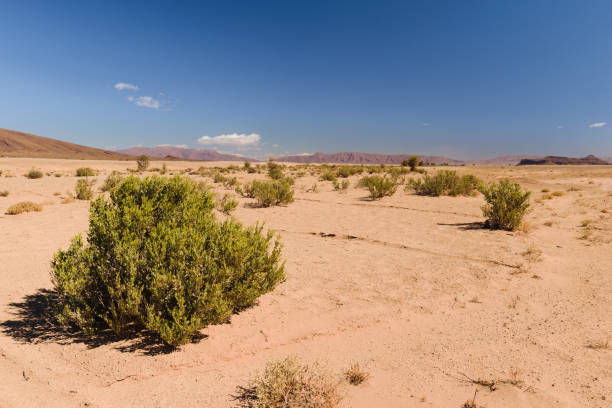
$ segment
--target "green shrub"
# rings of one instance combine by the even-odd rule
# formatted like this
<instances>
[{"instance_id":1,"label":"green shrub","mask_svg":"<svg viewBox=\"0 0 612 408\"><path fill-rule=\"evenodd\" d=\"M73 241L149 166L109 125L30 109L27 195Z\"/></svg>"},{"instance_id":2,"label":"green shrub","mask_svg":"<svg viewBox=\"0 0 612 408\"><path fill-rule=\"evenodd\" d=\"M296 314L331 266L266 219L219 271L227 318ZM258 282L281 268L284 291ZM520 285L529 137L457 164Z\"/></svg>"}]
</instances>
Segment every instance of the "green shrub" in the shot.
<instances>
[{"instance_id":1,"label":"green shrub","mask_svg":"<svg viewBox=\"0 0 612 408\"><path fill-rule=\"evenodd\" d=\"M281 166L277 163L273 161L269 161L267 165L268 165L268 174L271 179L275 180L279 180L283 178L283 172Z\"/></svg>"},{"instance_id":2,"label":"green shrub","mask_svg":"<svg viewBox=\"0 0 612 408\"><path fill-rule=\"evenodd\" d=\"M231 217L222 222L215 219L213 193L201 191L194 181L177 176L171 179L153 175L145 178L129 177L110 192L110 202L101 197L91 203L87 244L77 235L68 249L58 251L52 261L52 278L58 295L57 316L60 323L75 325L90 335L108 328L121 337L129 327L146 329L157 334L163 342L175 346L189 342L197 330L209 324L222 322L235 312L251 305L262 294L272 290L284 277L284 265L281 261L281 246L270 231L264 235L262 225L245 228Z\"/></svg>"},{"instance_id":3,"label":"green shrub","mask_svg":"<svg viewBox=\"0 0 612 408\"><path fill-rule=\"evenodd\" d=\"M76 176L79 177L90 177L95 175L95 173L93 169L86 167L81 167L83 168L78 168L76 171Z\"/></svg>"},{"instance_id":4,"label":"green shrub","mask_svg":"<svg viewBox=\"0 0 612 408\"><path fill-rule=\"evenodd\" d=\"M253 180L251 185L253 197L256 199L260 207L267 207L282 204L287 204L293 202L294 200L293 196L294 192L289 181L286 178L281 180L263 181Z\"/></svg>"},{"instance_id":5,"label":"green shrub","mask_svg":"<svg viewBox=\"0 0 612 408\"><path fill-rule=\"evenodd\" d=\"M466 175L459 177L455 171L444 170L440 170L433 176L425 175L423 179L416 180L410 180L409 187L413 189L419 195L439 196L444 195L455 196L464 195L468 196L475 195L480 182L479 179L472 175Z\"/></svg>"},{"instance_id":6,"label":"green shrub","mask_svg":"<svg viewBox=\"0 0 612 408\"><path fill-rule=\"evenodd\" d=\"M418 156L411 156L407 162L407 164L411 171L415 171L419 163L419 159Z\"/></svg>"},{"instance_id":7,"label":"green shrub","mask_svg":"<svg viewBox=\"0 0 612 408\"><path fill-rule=\"evenodd\" d=\"M44 177L42 171L32 168L25 176L30 179L36 179Z\"/></svg>"},{"instance_id":8,"label":"green shrub","mask_svg":"<svg viewBox=\"0 0 612 408\"><path fill-rule=\"evenodd\" d=\"M224 184L225 187L230 189L234 188L239 185L239 183L236 177L229 178L229 177L225 179Z\"/></svg>"},{"instance_id":9,"label":"green shrub","mask_svg":"<svg viewBox=\"0 0 612 408\"><path fill-rule=\"evenodd\" d=\"M101 188L101 191L106 192L111 190L121 183L123 179L123 177L120 172L115 170L110 173L105 180Z\"/></svg>"},{"instance_id":10,"label":"green shrub","mask_svg":"<svg viewBox=\"0 0 612 408\"><path fill-rule=\"evenodd\" d=\"M161 175L165 175L167 172L167 166L164 162L159 172Z\"/></svg>"},{"instance_id":11,"label":"green shrub","mask_svg":"<svg viewBox=\"0 0 612 408\"><path fill-rule=\"evenodd\" d=\"M38 212L42 211L42 205L29 201L20 202L11 206L7 209L6 214L11 215L15 215L20 214L26 212Z\"/></svg>"},{"instance_id":12,"label":"green shrub","mask_svg":"<svg viewBox=\"0 0 612 408\"><path fill-rule=\"evenodd\" d=\"M359 166L342 166L338 168L337 172L337 176L339 177L346 178L356 174L359 174L363 172L363 167Z\"/></svg>"},{"instance_id":13,"label":"green shrub","mask_svg":"<svg viewBox=\"0 0 612 408\"><path fill-rule=\"evenodd\" d=\"M339 384L317 363L310 365L303 364L295 357L289 357L282 360L266 364L264 372L253 381L250 388L240 387L238 392L244 396L239 399L249 401L243 406L251 408L331 408L338 407L342 397L339 390Z\"/></svg>"},{"instance_id":14,"label":"green shrub","mask_svg":"<svg viewBox=\"0 0 612 408\"><path fill-rule=\"evenodd\" d=\"M529 191L523 191L519 184L510 182L509 180L502 180L498 183L494 183L487 185L481 185L479 189L484 196L487 204L482 207L483 214L487 219L486 224L489 228L494 229L515 230L521 223L522 219L528 210L530 193Z\"/></svg>"},{"instance_id":15,"label":"green shrub","mask_svg":"<svg viewBox=\"0 0 612 408\"><path fill-rule=\"evenodd\" d=\"M337 181L334 181L333 184L335 190L338 191L343 191L347 190L350 184L349 180L343 180L341 183Z\"/></svg>"},{"instance_id":16,"label":"green shrub","mask_svg":"<svg viewBox=\"0 0 612 408\"><path fill-rule=\"evenodd\" d=\"M228 179L227 177L219 173L215 173L213 177L213 182L216 183L225 183Z\"/></svg>"},{"instance_id":17,"label":"green shrub","mask_svg":"<svg viewBox=\"0 0 612 408\"><path fill-rule=\"evenodd\" d=\"M364 187L368 189L370 194L370 198L373 200L379 199L385 196L392 196L396 192L398 185L396 180L392 178L388 177L383 177L376 175L363 177L359 182L358 186Z\"/></svg>"},{"instance_id":18,"label":"green shrub","mask_svg":"<svg viewBox=\"0 0 612 408\"><path fill-rule=\"evenodd\" d=\"M92 200L94 193L92 187L95 183L95 180L83 179L78 179L75 189L75 195L77 199L82 200Z\"/></svg>"},{"instance_id":19,"label":"green shrub","mask_svg":"<svg viewBox=\"0 0 612 408\"><path fill-rule=\"evenodd\" d=\"M320 180L323 181L327 181L336 182L337 180L337 176L335 171L329 170L320 175Z\"/></svg>"},{"instance_id":20,"label":"green shrub","mask_svg":"<svg viewBox=\"0 0 612 408\"><path fill-rule=\"evenodd\" d=\"M238 201L233 198L231 194L228 193L227 192L217 204L217 209L221 212L227 215L230 215L232 211L236 209L238 205Z\"/></svg>"},{"instance_id":21,"label":"green shrub","mask_svg":"<svg viewBox=\"0 0 612 408\"><path fill-rule=\"evenodd\" d=\"M149 166L149 158L145 155L141 155L136 158L137 168L139 172L145 171Z\"/></svg>"}]
</instances>

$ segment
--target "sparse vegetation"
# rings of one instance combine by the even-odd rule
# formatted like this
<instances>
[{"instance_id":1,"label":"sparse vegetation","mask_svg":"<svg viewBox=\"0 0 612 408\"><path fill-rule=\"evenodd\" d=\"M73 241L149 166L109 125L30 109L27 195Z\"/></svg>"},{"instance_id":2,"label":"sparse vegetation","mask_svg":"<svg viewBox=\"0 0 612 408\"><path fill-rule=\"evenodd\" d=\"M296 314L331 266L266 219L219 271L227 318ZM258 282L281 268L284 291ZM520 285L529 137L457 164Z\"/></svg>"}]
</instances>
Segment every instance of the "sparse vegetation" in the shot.
<instances>
[{"instance_id":1,"label":"sparse vegetation","mask_svg":"<svg viewBox=\"0 0 612 408\"><path fill-rule=\"evenodd\" d=\"M288 204L294 201L293 196L294 192L289 181L286 178L281 180L263 181L254 180L251 185L252 196L257 200L259 207L267 207L282 204Z\"/></svg>"},{"instance_id":2,"label":"sparse vegetation","mask_svg":"<svg viewBox=\"0 0 612 408\"><path fill-rule=\"evenodd\" d=\"M342 180L341 182L335 181L333 182L334 190L339 191L346 191L348 188L350 184L349 180Z\"/></svg>"},{"instance_id":3,"label":"sparse vegetation","mask_svg":"<svg viewBox=\"0 0 612 408\"><path fill-rule=\"evenodd\" d=\"M307 365L302 363L295 357L289 357L283 360L267 364L263 373L254 380L250 387L240 389L241 395L237 398L244 402L243 406L253 408L332 408L337 407L342 399L339 390L339 384L318 364Z\"/></svg>"},{"instance_id":4,"label":"sparse vegetation","mask_svg":"<svg viewBox=\"0 0 612 408\"><path fill-rule=\"evenodd\" d=\"M106 192L110 191L111 190L117 186L123 179L123 177L119 171L112 171L107 177L101 187L101 191Z\"/></svg>"},{"instance_id":5,"label":"sparse vegetation","mask_svg":"<svg viewBox=\"0 0 612 408\"><path fill-rule=\"evenodd\" d=\"M145 155L141 155L136 158L137 167L137 171L142 172L146 170L149 166L149 158Z\"/></svg>"},{"instance_id":6,"label":"sparse vegetation","mask_svg":"<svg viewBox=\"0 0 612 408\"><path fill-rule=\"evenodd\" d=\"M271 160L267 163L268 169L268 176L273 180L279 180L283 178L284 177L283 172L281 165L270 159Z\"/></svg>"},{"instance_id":7,"label":"sparse vegetation","mask_svg":"<svg viewBox=\"0 0 612 408\"><path fill-rule=\"evenodd\" d=\"M20 202L11 206L7 208L6 214L11 215L17 215L22 213L31 212L39 212L43 209L42 205L29 201Z\"/></svg>"},{"instance_id":8,"label":"sparse vegetation","mask_svg":"<svg viewBox=\"0 0 612 408\"><path fill-rule=\"evenodd\" d=\"M32 168L25 176L30 179L35 179L42 178L43 176L43 172L34 168Z\"/></svg>"},{"instance_id":9,"label":"sparse vegetation","mask_svg":"<svg viewBox=\"0 0 612 408\"><path fill-rule=\"evenodd\" d=\"M433 176L425 175L423 179L411 180L406 188L412 188L417 195L439 196L443 195L456 196L462 195L467 196L471 196L475 195L480 181L476 176L468 175L458 176L455 171L445 170L440 170Z\"/></svg>"},{"instance_id":10,"label":"sparse vegetation","mask_svg":"<svg viewBox=\"0 0 612 408\"><path fill-rule=\"evenodd\" d=\"M609 340L597 340L593 341L588 341L585 346L586 347L593 350L608 350L612 349L612 347L610 344Z\"/></svg>"},{"instance_id":11,"label":"sparse vegetation","mask_svg":"<svg viewBox=\"0 0 612 408\"><path fill-rule=\"evenodd\" d=\"M227 215L230 215L232 211L236 209L238 205L238 201L233 198L231 194L228 193L227 192L217 204L217 209L221 212Z\"/></svg>"},{"instance_id":12,"label":"sparse vegetation","mask_svg":"<svg viewBox=\"0 0 612 408\"><path fill-rule=\"evenodd\" d=\"M215 205L212 193L200 191L195 182L178 176L170 179L157 176L144 178L130 177L110 192L110 202L101 197L91 203L89 228L86 245L79 234L74 238L68 250L59 250L52 260L52 276L58 296L57 317L60 323L74 325L91 335L108 328L121 337L130 329L148 329L169 345L176 346L190 341L195 332L208 324L222 322L236 311L249 306L262 294L272 290L284 277L284 266L281 260L280 244L271 233L264 234L262 225L245 228L231 217L223 222L217 220L212 211Z\"/></svg>"},{"instance_id":13,"label":"sparse vegetation","mask_svg":"<svg viewBox=\"0 0 612 408\"><path fill-rule=\"evenodd\" d=\"M486 223L487 227L493 229L514 230L521 224L522 220L528 209L530 193L529 191L523 191L519 184L510 182L509 180L502 180L498 183L494 183L480 186L480 191L485 197L486 203L482 208L483 214L487 219Z\"/></svg>"},{"instance_id":14,"label":"sparse vegetation","mask_svg":"<svg viewBox=\"0 0 612 408\"><path fill-rule=\"evenodd\" d=\"M81 167L76 170L76 176L79 177L90 177L95 175L95 171L93 169L86 167Z\"/></svg>"},{"instance_id":15,"label":"sparse vegetation","mask_svg":"<svg viewBox=\"0 0 612 408\"><path fill-rule=\"evenodd\" d=\"M92 200L94 193L92 187L95 183L95 180L83 179L78 179L75 189L75 197L80 200Z\"/></svg>"},{"instance_id":16,"label":"sparse vegetation","mask_svg":"<svg viewBox=\"0 0 612 408\"><path fill-rule=\"evenodd\" d=\"M396 192L398 185L397 181L393 178L375 175L370 176L365 176L359 181L359 185L368 189L371 199L374 200L379 199L385 196L392 196Z\"/></svg>"},{"instance_id":17,"label":"sparse vegetation","mask_svg":"<svg viewBox=\"0 0 612 408\"><path fill-rule=\"evenodd\" d=\"M357 386L361 384L369 377L369 373L363 371L358 363L355 363L345 371L345 378L349 384Z\"/></svg>"},{"instance_id":18,"label":"sparse vegetation","mask_svg":"<svg viewBox=\"0 0 612 408\"><path fill-rule=\"evenodd\" d=\"M3 190L1 191L0 192L0 197L7 197L9 195L9 191L7 190Z\"/></svg>"}]
</instances>

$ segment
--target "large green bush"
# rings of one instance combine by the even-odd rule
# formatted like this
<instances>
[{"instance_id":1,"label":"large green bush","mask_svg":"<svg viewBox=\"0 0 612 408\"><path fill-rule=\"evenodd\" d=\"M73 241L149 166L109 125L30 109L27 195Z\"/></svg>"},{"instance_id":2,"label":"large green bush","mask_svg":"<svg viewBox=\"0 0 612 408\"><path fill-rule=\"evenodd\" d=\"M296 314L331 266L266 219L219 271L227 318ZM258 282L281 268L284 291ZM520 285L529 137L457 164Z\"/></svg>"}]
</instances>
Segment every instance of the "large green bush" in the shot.
<instances>
[{"instance_id":1,"label":"large green bush","mask_svg":"<svg viewBox=\"0 0 612 408\"><path fill-rule=\"evenodd\" d=\"M502 180L498 183L494 183L487 185L481 185L479 189L484 196L487 203L482 208L483 214L487 219L486 224L489 228L494 229L514 230L519 226L530 205L529 201L530 191L523 191L519 184L510 182L509 180Z\"/></svg>"},{"instance_id":2,"label":"large green bush","mask_svg":"<svg viewBox=\"0 0 612 408\"><path fill-rule=\"evenodd\" d=\"M455 171L445 170L440 170L433 176L426 175L423 179L416 180L410 180L409 187L413 189L419 195L439 196L444 195L455 196L464 195L468 196L475 195L480 181L477 177L470 175L458 176Z\"/></svg>"},{"instance_id":3,"label":"large green bush","mask_svg":"<svg viewBox=\"0 0 612 408\"><path fill-rule=\"evenodd\" d=\"M253 181L250 187L253 196L257 201L259 206L264 207L268 207L273 205L286 204L293 202L294 200L293 196L294 192L291 186L293 181L289 178L285 178L280 180L264 181L253 180Z\"/></svg>"},{"instance_id":4,"label":"large green bush","mask_svg":"<svg viewBox=\"0 0 612 408\"><path fill-rule=\"evenodd\" d=\"M157 176L143 178L129 177L110 192L110 202L101 197L91 203L87 245L78 234L67 250L60 250L52 260L52 276L58 295L58 318L60 322L74 324L90 335L101 329L110 328L118 335L125 334L128 327L139 327L155 332L166 344L179 345L190 341L195 332L208 324L221 322L236 311L253 304L257 297L273 289L284 277L284 266L281 260L280 244L270 232L264 234L260 225L245 228L231 217L221 223L213 214L214 202L212 193L200 190L195 182L178 176L170 179Z\"/></svg>"},{"instance_id":5,"label":"large green bush","mask_svg":"<svg viewBox=\"0 0 612 408\"><path fill-rule=\"evenodd\" d=\"M392 196L396 191L398 186L397 179L390 177L383 177L376 175L366 176L359 181L358 186L364 187L369 190L370 198L373 200L379 199L385 196Z\"/></svg>"}]
</instances>

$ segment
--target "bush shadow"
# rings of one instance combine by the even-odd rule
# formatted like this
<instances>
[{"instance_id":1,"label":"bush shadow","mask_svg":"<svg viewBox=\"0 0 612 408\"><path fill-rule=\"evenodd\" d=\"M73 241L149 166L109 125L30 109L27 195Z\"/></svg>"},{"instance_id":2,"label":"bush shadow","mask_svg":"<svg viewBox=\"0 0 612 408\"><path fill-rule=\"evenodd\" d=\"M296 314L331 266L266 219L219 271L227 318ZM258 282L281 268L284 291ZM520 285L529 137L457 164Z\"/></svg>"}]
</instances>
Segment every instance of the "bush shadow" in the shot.
<instances>
[{"instance_id":1,"label":"bush shadow","mask_svg":"<svg viewBox=\"0 0 612 408\"><path fill-rule=\"evenodd\" d=\"M484 222L468 222L466 223L437 223L437 225L444 226L452 226L456 227L461 230L478 230L487 229L486 223Z\"/></svg>"},{"instance_id":2,"label":"bush shadow","mask_svg":"<svg viewBox=\"0 0 612 408\"><path fill-rule=\"evenodd\" d=\"M24 343L53 342L64 345L75 343L86 344L89 349L117 342L122 342L114 348L123 352L141 352L145 355L151 356L170 353L178 349L164 343L154 334L134 325L127 330L124 336L118 337L109 329L98 331L95 335L89 336L76 328L63 326L57 323L54 314L54 304L57 299L57 292L47 289L39 289L33 294L25 296L22 302L13 302L8 305L13 311L15 318L0 323L0 332ZM193 340L196 342L206 337L205 335L199 335Z\"/></svg>"},{"instance_id":3,"label":"bush shadow","mask_svg":"<svg viewBox=\"0 0 612 408\"><path fill-rule=\"evenodd\" d=\"M234 395L230 395L233 401L236 401L236 408L249 408L254 406L254 402L258 399L256 391L257 391L255 387L250 387L238 386L236 390Z\"/></svg>"}]
</instances>

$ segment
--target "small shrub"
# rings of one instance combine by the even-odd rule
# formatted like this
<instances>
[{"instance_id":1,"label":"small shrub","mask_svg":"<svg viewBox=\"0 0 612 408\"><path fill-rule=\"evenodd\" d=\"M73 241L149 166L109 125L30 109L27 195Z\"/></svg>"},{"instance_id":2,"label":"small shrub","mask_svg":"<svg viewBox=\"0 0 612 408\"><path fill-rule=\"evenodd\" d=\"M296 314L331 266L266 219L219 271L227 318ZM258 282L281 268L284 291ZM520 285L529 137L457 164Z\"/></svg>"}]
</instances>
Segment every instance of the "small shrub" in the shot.
<instances>
[{"instance_id":1,"label":"small shrub","mask_svg":"<svg viewBox=\"0 0 612 408\"><path fill-rule=\"evenodd\" d=\"M361 369L357 362L356 364L352 365L349 369L345 371L345 377L349 384L354 385L359 385L365 381L369 376L369 374Z\"/></svg>"},{"instance_id":2,"label":"small shrub","mask_svg":"<svg viewBox=\"0 0 612 408\"><path fill-rule=\"evenodd\" d=\"M478 178L472 175L466 175L459 177L455 171L444 170L440 170L433 176L425 175L423 179L415 180L411 180L406 188L412 188L417 195L439 196L443 195L456 196L463 195L468 196L475 195L480 182Z\"/></svg>"},{"instance_id":3,"label":"small shrub","mask_svg":"<svg viewBox=\"0 0 612 408\"><path fill-rule=\"evenodd\" d=\"M379 199L385 196L392 196L396 192L398 185L396 180L392 178L374 175L372 176L365 176L359 181L359 185L368 189L370 194L370 198L373 200Z\"/></svg>"},{"instance_id":4,"label":"small shrub","mask_svg":"<svg viewBox=\"0 0 612 408\"><path fill-rule=\"evenodd\" d=\"M25 176L30 179L36 179L44 177L42 171L32 168Z\"/></svg>"},{"instance_id":5,"label":"small shrub","mask_svg":"<svg viewBox=\"0 0 612 408\"><path fill-rule=\"evenodd\" d=\"M167 166L164 162L159 172L161 175L165 175L167 172Z\"/></svg>"},{"instance_id":6,"label":"small shrub","mask_svg":"<svg viewBox=\"0 0 612 408\"><path fill-rule=\"evenodd\" d=\"M343 191L347 190L350 184L349 180L343 180L342 182L334 181L333 184L335 190L338 191Z\"/></svg>"},{"instance_id":7,"label":"small shrub","mask_svg":"<svg viewBox=\"0 0 612 408\"><path fill-rule=\"evenodd\" d=\"M95 173L93 169L86 167L81 167L83 168L78 168L76 171L76 176L79 177L90 177L95 175Z\"/></svg>"},{"instance_id":8,"label":"small shrub","mask_svg":"<svg viewBox=\"0 0 612 408\"><path fill-rule=\"evenodd\" d=\"M268 164L268 174L271 179L275 180L279 180L283 178L283 172L281 166L277 163L273 161L269 161Z\"/></svg>"},{"instance_id":9,"label":"small shrub","mask_svg":"<svg viewBox=\"0 0 612 408\"><path fill-rule=\"evenodd\" d=\"M136 160L137 166L137 170L140 172L145 171L149 166L149 158L145 155L140 155L142 156L138 156Z\"/></svg>"},{"instance_id":10,"label":"small shrub","mask_svg":"<svg viewBox=\"0 0 612 408\"><path fill-rule=\"evenodd\" d=\"M482 208L483 214L487 219L486 223L489 228L494 229L514 230L519 226L529 206L530 191L523 191L519 184L510 182L509 180L502 180L498 183L494 183L480 186L480 191L484 196L487 203Z\"/></svg>"},{"instance_id":11,"label":"small shrub","mask_svg":"<svg viewBox=\"0 0 612 408\"><path fill-rule=\"evenodd\" d=\"M230 193L226 193L222 198L217 204L217 209L221 212L227 215L230 215L232 211L236 209L238 205L238 201L233 198Z\"/></svg>"},{"instance_id":12,"label":"small shrub","mask_svg":"<svg viewBox=\"0 0 612 408\"><path fill-rule=\"evenodd\" d=\"M252 183L253 197L257 200L259 207L267 207L282 204L288 204L294 201L293 196L294 192L289 181L286 178L281 180L263 181L254 180Z\"/></svg>"},{"instance_id":13,"label":"small shrub","mask_svg":"<svg viewBox=\"0 0 612 408\"><path fill-rule=\"evenodd\" d=\"M2 190L4 191L0 191L0 197L7 197L9 195L9 191L7 190Z\"/></svg>"},{"instance_id":14,"label":"small shrub","mask_svg":"<svg viewBox=\"0 0 612 408\"><path fill-rule=\"evenodd\" d=\"M213 178L214 183L224 183L229 179L223 175L219 173L215 173L213 177Z\"/></svg>"},{"instance_id":15,"label":"small shrub","mask_svg":"<svg viewBox=\"0 0 612 408\"><path fill-rule=\"evenodd\" d=\"M416 156L411 156L409 159L407 164L411 171L415 171L419 163L419 158Z\"/></svg>"},{"instance_id":16,"label":"small shrub","mask_svg":"<svg viewBox=\"0 0 612 408\"><path fill-rule=\"evenodd\" d=\"M11 215L15 215L27 212L38 212L42 211L42 206L39 204L30 201L26 201L15 204L11 206L7 209L6 214Z\"/></svg>"},{"instance_id":17,"label":"small shrub","mask_svg":"<svg viewBox=\"0 0 612 408\"><path fill-rule=\"evenodd\" d=\"M225 179L224 186L229 189L236 188L234 187L239 186L239 183L236 177L232 177L231 180L229 177Z\"/></svg>"},{"instance_id":18,"label":"small shrub","mask_svg":"<svg viewBox=\"0 0 612 408\"><path fill-rule=\"evenodd\" d=\"M337 181L337 177L336 173L330 170L331 171L327 171L322 174L321 173L320 180L323 181L328 181L335 182Z\"/></svg>"},{"instance_id":19,"label":"small shrub","mask_svg":"<svg viewBox=\"0 0 612 408\"><path fill-rule=\"evenodd\" d=\"M111 190L117 186L123 179L123 177L120 172L115 170L110 173L105 180L102 186L101 187L101 191L106 192Z\"/></svg>"},{"instance_id":20,"label":"small shrub","mask_svg":"<svg viewBox=\"0 0 612 408\"><path fill-rule=\"evenodd\" d=\"M246 401L246 407L257 408L333 408L338 406L342 398L338 388L339 384L316 363L309 365L302 364L296 357L289 357L280 361L267 364L262 374L255 379L250 389L252 390L248 398L241 398Z\"/></svg>"},{"instance_id":21,"label":"small shrub","mask_svg":"<svg viewBox=\"0 0 612 408\"><path fill-rule=\"evenodd\" d=\"M157 334L164 343L174 346L190 342L196 331L209 324L222 322L235 312L253 304L261 294L271 291L284 277L284 265L281 261L280 245L271 232L263 233L263 227L258 225L245 228L232 217L222 222L215 219L213 193L200 191L195 182L187 178L150 176L145 178L129 177L110 192L110 202L101 197L91 203L87 244L77 235L67 250L58 250L52 261L52 279L58 294L56 308L59 323L74 325L90 335L109 328L119 336L124 336L129 328L144 329Z\"/></svg>"},{"instance_id":22,"label":"small shrub","mask_svg":"<svg viewBox=\"0 0 612 408\"><path fill-rule=\"evenodd\" d=\"M80 200L92 200L94 193L92 187L96 180L80 179L77 182L75 189L75 197Z\"/></svg>"}]
</instances>

